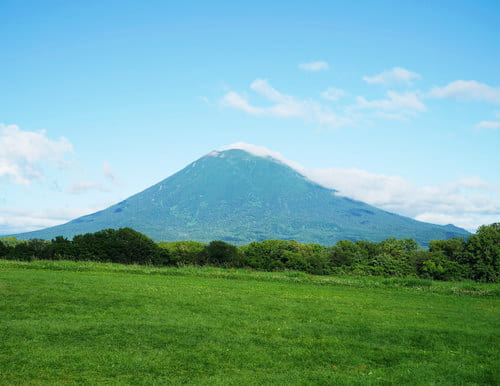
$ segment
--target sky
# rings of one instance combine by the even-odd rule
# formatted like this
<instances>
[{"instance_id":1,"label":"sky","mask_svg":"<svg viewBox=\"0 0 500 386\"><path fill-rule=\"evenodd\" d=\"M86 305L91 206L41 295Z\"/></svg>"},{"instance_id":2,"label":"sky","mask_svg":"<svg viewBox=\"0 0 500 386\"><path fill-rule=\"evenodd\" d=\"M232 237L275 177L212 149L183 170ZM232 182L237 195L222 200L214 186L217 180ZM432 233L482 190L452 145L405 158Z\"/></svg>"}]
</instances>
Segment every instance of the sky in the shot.
<instances>
[{"instance_id":1,"label":"sky","mask_svg":"<svg viewBox=\"0 0 500 386\"><path fill-rule=\"evenodd\" d=\"M210 151L232 146L282 158L312 179L345 195L419 220L441 224L453 224L474 231L478 226L500 221L500 3L496 1L373 1L351 2L313 1L259 1L245 2L213 1L88 1L82 2L1 0L0 9L0 234L23 232L63 223L76 217L103 209L164 179Z\"/></svg>"}]
</instances>

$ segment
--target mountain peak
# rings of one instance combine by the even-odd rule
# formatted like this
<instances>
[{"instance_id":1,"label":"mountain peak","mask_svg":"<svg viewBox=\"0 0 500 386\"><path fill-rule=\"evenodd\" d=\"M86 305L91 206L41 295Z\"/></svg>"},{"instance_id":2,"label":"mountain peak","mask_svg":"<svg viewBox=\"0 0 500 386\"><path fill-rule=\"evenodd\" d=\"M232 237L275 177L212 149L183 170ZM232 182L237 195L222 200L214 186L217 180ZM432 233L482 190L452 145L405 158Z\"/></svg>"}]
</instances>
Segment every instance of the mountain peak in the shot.
<instances>
[{"instance_id":1,"label":"mountain peak","mask_svg":"<svg viewBox=\"0 0 500 386\"><path fill-rule=\"evenodd\" d=\"M467 235L466 231L421 222L384 211L359 201L337 195L334 190L322 186L308 179L301 171L301 166L287 160L280 154L259 146L237 143L219 150L213 151L157 184L102 211L76 219L65 224L43 230L22 234L21 238L52 238L59 235L67 237L108 228L131 227L157 240L195 240L205 242L218 239L240 244L266 239L293 239L301 242L331 245L341 239L379 241L386 238L413 238L425 245L429 240Z\"/></svg>"},{"instance_id":2,"label":"mountain peak","mask_svg":"<svg viewBox=\"0 0 500 386\"><path fill-rule=\"evenodd\" d=\"M304 167L301 165L284 157L281 153L271 150L263 146L254 145L243 142L237 142L222 148L217 152L222 152L230 150L241 150L246 152L252 155L264 158L270 158L277 162L281 163L290 167L301 174L303 174Z\"/></svg>"}]
</instances>

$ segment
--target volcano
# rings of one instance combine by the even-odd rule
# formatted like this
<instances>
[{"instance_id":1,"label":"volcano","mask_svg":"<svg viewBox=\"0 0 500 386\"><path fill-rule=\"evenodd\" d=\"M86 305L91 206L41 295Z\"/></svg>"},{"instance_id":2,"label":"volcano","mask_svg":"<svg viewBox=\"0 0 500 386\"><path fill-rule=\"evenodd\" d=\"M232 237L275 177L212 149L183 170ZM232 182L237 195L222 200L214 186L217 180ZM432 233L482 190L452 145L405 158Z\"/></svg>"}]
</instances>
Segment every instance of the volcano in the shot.
<instances>
[{"instance_id":1,"label":"volcano","mask_svg":"<svg viewBox=\"0 0 500 386\"><path fill-rule=\"evenodd\" d=\"M37 231L15 235L20 238L35 238L48 239L61 235L67 237L109 228L131 227L158 241L193 240L202 241L221 240L237 244L242 244L265 239L278 239L295 240L299 242L332 245L341 239L378 241L388 238L412 238L422 245L427 245L431 239L446 239L458 236L467 236L469 232L451 225L442 226L418 221L379 209L365 203L337 195L335 190L326 188L310 180L286 164L270 156L259 156L240 149L230 149L223 151L214 151L204 156L168 178L104 210L75 219L67 223Z\"/></svg>"}]
</instances>

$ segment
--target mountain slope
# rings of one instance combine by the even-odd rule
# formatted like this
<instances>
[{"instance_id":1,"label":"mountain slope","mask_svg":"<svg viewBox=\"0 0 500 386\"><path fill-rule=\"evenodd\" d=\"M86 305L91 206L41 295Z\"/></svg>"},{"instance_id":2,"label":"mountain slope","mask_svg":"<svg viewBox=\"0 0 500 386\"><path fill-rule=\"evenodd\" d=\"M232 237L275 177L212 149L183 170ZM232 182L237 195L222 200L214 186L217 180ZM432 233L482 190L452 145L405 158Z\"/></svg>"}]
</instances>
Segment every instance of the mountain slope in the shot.
<instances>
[{"instance_id":1,"label":"mountain slope","mask_svg":"<svg viewBox=\"0 0 500 386\"><path fill-rule=\"evenodd\" d=\"M432 239L442 239L469 234L464 230L451 225L443 226L425 223L384 211L364 203L335 195L335 191L323 187L309 180L293 169L269 157L259 157L242 150L233 149L220 152L212 152L189 165L177 173L142 192L104 210L76 219L65 224L38 231L21 234L19 238L50 238L60 235L68 237L105 228L131 227L157 240L192 240L207 241L218 239L239 244L269 238L294 239L300 242L311 242L330 245L341 239L378 241L390 237L415 239L423 245Z\"/></svg>"}]
</instances>

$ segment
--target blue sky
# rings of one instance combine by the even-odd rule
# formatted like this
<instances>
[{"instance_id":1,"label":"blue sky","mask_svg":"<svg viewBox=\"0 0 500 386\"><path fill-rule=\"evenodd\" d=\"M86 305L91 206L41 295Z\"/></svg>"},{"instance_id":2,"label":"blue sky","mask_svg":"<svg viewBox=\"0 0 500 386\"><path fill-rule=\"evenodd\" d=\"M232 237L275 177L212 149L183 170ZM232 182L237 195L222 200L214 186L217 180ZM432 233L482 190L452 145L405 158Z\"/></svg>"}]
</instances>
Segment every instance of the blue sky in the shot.
<instances>
[{"instance_id":1,"label":"blue sky","mask_svg":"<svg viewBox=\"0 0 500 386\"><path fill-rule=\"evenodd\" d=\"M105 1L1 1L0 53L0 234L43 228L103 208L160 181L206 153L239 142L265 147L298 164L306 175L344 194L420 220L444 224L453 223L471 230L482 224L500 220L500 3L492 1L441 1L438 5L419 2L351 2L344 4L328 1L223 2Z\"/></svg>"}]
</instances>

